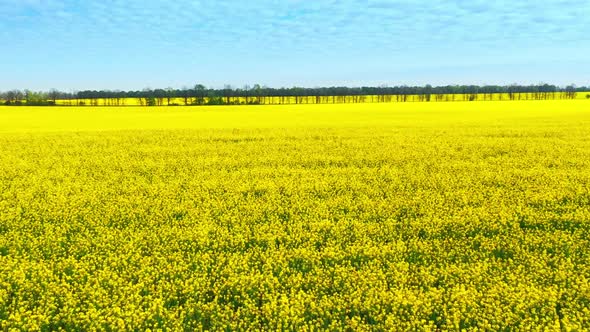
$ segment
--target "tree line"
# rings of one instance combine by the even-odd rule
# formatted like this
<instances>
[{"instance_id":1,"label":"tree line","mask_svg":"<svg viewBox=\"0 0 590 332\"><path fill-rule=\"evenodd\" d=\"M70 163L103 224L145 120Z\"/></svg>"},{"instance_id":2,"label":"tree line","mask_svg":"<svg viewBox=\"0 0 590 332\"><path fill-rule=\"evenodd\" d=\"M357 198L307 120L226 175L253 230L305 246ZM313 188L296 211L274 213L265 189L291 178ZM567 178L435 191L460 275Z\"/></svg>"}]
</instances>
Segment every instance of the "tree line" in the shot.
<instances>
[{"instance_id":1,"label":"tree line","mask_svg":"<svg viewBox=\"0 0 590 332\"><path fill-rule=\"evenodd\" d=\"M307 88L300 87L284 88L271 88L257 84L238 88L227 85L220 89L207 88L200 83L190 88L145 89L136 91L87 90L74 92L66 92L53 89L48 91L12 90L0 93L0 102L5 105L17 106L22 105L47 106L59 104L77 106L124 106L129 99L135 99L139 105L146 106L213 105L257 104L360 103L368 102L449 101L501 100L535 100L558 99L575 99L578 93L587 92L590 88L571 85L564 87L546 84L530 85L488 85L484 86L470 85L425 86L329 87ZM586 94L586 98L590 99L590 94Z\"/></svg>"}]
</instances>

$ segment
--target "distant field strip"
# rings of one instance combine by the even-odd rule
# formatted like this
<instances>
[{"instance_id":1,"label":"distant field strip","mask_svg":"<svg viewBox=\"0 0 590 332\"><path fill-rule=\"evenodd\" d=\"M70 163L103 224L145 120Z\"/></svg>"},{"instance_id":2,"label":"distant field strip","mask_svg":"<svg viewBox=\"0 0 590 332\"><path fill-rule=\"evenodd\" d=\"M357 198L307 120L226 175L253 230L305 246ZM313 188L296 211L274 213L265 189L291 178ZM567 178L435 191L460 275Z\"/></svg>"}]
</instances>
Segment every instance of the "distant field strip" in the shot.
<instances>
[{"instance_id":1,"label":"distant field strip","mask_svg":"<svg viewBox=\"0 0 590 332\"><path fill-rule=\"evenodd\" d=\"M575 118L585 115L590 106L590 102L583 100L570 100L550 101L521 101L480 103L474 104L470 102L442 103L426 103L319 105L283 105L279 106L259 105L251 105L247 107L231 106L218 106L199 109L188 107L129 107L124 109L105 107L0 107L0 132L33 132L37 131L56 132L89 131L132 130L206 129L259 128L325 128L380 127L389 128L418 126L437 127L455 126L463 124L490 125L520 119L522 124L529 125L526 119L535 119L534 126L539 119L560 117Z\"/></svg>"},{"instance_id":2,"label":"distant field strip","mask_svg":"<svg viewBox=\"0 0 590 332\"><path fill-rule=\"evenodd\" d=\"M359 104L188 108L184 107L119 108L69 107L0 107L0 330L299 330L542 330L590 330L590 103L585 100L552 101Z\"/></svg>"}]
</instances>

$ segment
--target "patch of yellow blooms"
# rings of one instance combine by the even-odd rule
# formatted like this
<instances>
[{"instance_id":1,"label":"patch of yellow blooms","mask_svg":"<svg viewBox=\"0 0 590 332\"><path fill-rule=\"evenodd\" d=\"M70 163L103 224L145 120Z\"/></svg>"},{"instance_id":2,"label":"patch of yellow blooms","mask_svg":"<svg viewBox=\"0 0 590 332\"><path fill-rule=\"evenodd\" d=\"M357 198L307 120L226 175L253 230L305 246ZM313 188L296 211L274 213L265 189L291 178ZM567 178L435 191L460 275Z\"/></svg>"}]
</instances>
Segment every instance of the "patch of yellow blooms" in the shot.
<instances>
[{"instance_id":1,"label":"patch of yellow blooms","mask_svg":"<svg viewBox=\"0 0 590 332\"><path fill-rule=\"evenodd\" d=\"M590 104L586 101L547 101L541 102L439 103L396 105L319 105L315 106L121 109L67 108L0 108L0 330L359 330L590 330Z\"/></svg>"}]
</instances>

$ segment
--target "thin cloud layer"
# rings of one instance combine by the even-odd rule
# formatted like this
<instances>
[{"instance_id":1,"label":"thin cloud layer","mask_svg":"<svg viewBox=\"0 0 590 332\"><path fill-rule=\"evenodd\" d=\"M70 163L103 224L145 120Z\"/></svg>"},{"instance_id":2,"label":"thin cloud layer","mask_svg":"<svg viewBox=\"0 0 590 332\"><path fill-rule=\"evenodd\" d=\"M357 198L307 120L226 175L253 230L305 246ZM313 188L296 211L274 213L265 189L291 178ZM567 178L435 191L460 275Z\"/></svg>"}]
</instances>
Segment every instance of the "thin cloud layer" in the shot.
<instances>
[{"instance_id":1,"label":"thin cloud layer","mask_svg":"<svg viewBox=\"0 0 590 332\"><path fill-rule=\"evenodd\" d=\"M524 63L528 60L561 63L584 63L583 54L587 54L590 28L590 1L546 1L542 3L530 1L425 1L347 0L286 1L268 0L247 2L226 0L212 1L69 0L0 0L0 31L3 41L13 47L0 55L2 62L29 61L37 69L44 60L68 74L68 66L76 70L98 68L95 76L102 77L104 69L123 71L138 79L126 79L123 88L140 87L147 75L135 72L142 68L160 72L180 73L178 80L193 81L187 76L199 74L202 80L214 84L225 82L238 84L249 79L275 85L293 83L319 84L334 80L351 80L358 71L345 68L368 67L366 74L375 73L370 80L387 81L386 75L407 72L408 68L423 68L469 65L485 64ZM152 79L153 84L161 85L182 83L170 78ZM0 88L6 88L9 83L0 79ZM584 82L582 77L572 77L572 81ZM409 84L412 74L404 74ZM207 68L196 70L198 64ZM85 81L78 77L76 84ZM465 77L464 82L474 78Z\"/></svg>"}]
</instances>

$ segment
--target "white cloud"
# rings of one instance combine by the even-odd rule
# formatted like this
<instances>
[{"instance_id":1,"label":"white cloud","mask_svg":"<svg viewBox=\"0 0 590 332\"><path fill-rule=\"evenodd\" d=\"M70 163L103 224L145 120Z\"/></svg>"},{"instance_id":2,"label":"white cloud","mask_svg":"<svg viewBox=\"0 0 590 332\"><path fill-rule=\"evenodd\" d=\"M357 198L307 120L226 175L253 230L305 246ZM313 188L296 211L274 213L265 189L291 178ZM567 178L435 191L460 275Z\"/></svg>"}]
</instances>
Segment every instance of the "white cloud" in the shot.
<instances>
[{"instance_id":1,"label":"white cloud","mask_svg":"<svg viewBox=\"0 0 590 332\"><path fill-rule=\"evenodd\" d=\"M45 60L35 52L41 48L54 54L70 53L70 61L80 61L80 67L92 63L98 66L104 62L123 63L127 66L166 61L171 64L167 68L174 68L174 61L186 66L207 63L214 68L225 61L233 64L232 70L255 66L259 63L288 63L300 68L312 68L317 72L340 70L346 66L360 68L370 62L392 70L424 62L437 66L454 65L461 63L516 59L521 60L531 56L548 61L557 56L555 48L567 48L588 39L590 23L590 1L576 0L548 0L541 3L530 1L446 0L262 0L256 1L220 0L216 1L94 0L0 0L0 29L3 41L15 46L7 52L0 53L0 59L17 59L19 54L30 53L40 62ZM580 54L560 52L561 60L580 59ZM222 73L230 78L234 73Z\"/></svg>"}]
</instances>

